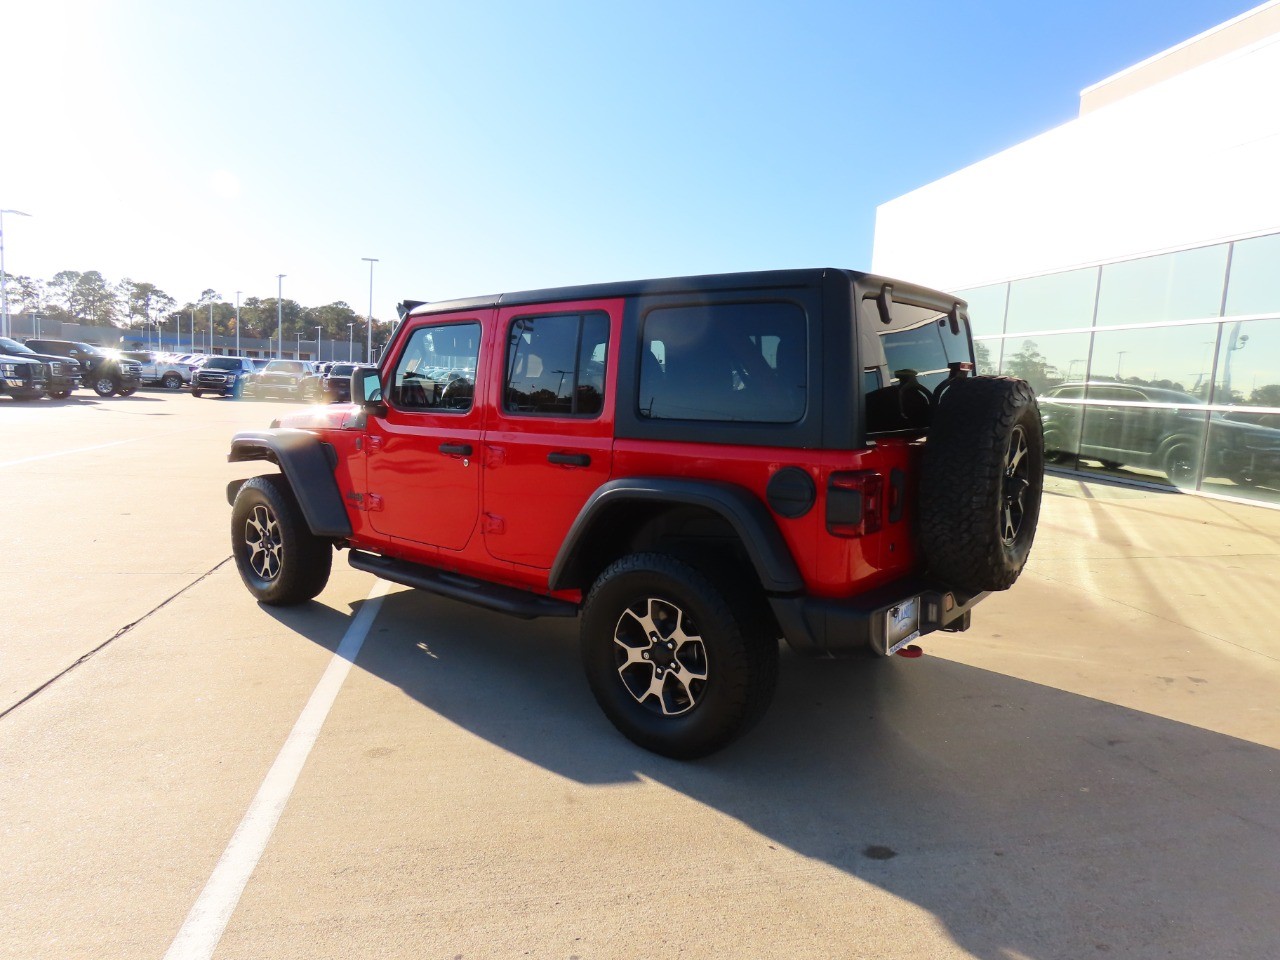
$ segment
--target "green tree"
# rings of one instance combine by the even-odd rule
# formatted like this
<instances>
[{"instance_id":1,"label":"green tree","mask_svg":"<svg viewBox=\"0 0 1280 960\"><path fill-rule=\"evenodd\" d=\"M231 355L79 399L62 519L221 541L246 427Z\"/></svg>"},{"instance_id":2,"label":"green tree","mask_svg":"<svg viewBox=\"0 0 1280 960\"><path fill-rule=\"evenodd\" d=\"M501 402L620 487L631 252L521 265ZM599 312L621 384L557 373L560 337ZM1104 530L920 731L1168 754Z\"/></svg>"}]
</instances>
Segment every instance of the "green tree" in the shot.
<instances>
[{"instance_id":1,"label":"green tree","mask_svg":"<svg viewBox=\"0 0 1280 960\"><path fill-rule=\"evenodd\" d=\"M1050 364L1038 350L1037 343L1026 339L1018 352L1007 358L1004 373L1028 381L1037 393L1041 393L1063 379L1056 367Z\"/></svg>"},{"instance_id":2,"label":"green tree","mask_svg":"<svg viewBox=\"0 0 1280 960\"><path fill-rule=\"evenodd\" d=\"M53 308L69 319L79 316L80 306L77 296L77 287L81 274L77 271L64 270L55 274L48 288Z\"/></svg>"},{"instance_id":3,"label":"green tree","mask_svg":"<svg viewBox=\"0 0 1280 960\"><path fill-rule=\"evenodd\" d=\"M976 373L980 375L988 375L996 372L991 360L991 353L989 348L985 342L979 341L975 341L974 345L976 366Z\"/></svg>"},{"instance_id":4,"label":"green tree","mask_svg":"<svg viewBox=\"0 0 1280 960\"><path fill-rule=\"evenodd\" d=\"M120 303L117 293L98 271L89 271L79 275L74 287L74 295L79 311L77 315L82 321L91 325L104 326L115 325L120 318Z\"/></svg>"},{"instance_id":5,"label":"green tree","mask_svg":"<svg viewBox=\"0 0 1280 960\"><path fill-rule=\"evenodd\" d=\"M1254 405L1263 406L1280 407L1280 384L1268 384L1253 389L1250 395L1249 402Z\"/></svg>"},{"instance_id":6,"label":"green tree","mask_svg":"<svg viewBox=\"0 0 1280 960\"><path fill-rule=\"evenodd\" d=\"M118 286L120 296L123 301L125 311L131 326L148 325L156 322L170 312L176 304L175 300L153 284L145 282L137 282L125 277Z\"/></svg>"},{"instance_id":7,"label":"green tree","mask_svg":"<svg viewBox=\"0 0 1280 960\"><path fill-rule=\"evenodd\" d=\"M46 302L48 295L44 281L25 276L4 276L5 292L10 313L43 313L47 311Z\"/></svg>"}]
</instances>

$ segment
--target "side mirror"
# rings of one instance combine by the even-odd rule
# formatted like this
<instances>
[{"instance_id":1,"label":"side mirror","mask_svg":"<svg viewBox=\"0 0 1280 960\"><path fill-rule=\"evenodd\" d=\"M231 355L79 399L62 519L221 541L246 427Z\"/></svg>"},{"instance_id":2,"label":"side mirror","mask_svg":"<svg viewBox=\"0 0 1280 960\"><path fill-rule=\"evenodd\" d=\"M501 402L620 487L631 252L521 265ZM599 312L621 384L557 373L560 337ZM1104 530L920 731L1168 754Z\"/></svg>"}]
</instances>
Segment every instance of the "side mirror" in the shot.
<instances>
[{"instance_id":1,"label":"side mirror","mask_svg":"<svg viewBox=\"0 0 1280 960\"><path fill-rule=\"evenodd\" d=\"M377 369L357 369L351 374L350 383L350 393L352 402L377 416L385 415L386 408L382 395L382 389Z\"/></svg>"}]
</instances>

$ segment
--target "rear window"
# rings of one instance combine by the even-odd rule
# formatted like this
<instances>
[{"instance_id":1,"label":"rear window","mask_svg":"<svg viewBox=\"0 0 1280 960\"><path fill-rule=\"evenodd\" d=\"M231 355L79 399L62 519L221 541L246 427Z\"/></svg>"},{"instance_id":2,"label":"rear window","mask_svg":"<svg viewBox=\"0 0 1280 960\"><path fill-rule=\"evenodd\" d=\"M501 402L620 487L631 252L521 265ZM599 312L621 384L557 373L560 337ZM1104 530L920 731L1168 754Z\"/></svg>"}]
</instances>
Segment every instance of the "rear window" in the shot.
<instances>
[{"instance_id":1,"label":"rear window","mask_svg":"<svg viewBox=\"0 0 1280 960\"><path fill-rule=\"evenodd\" d=\"M355 369L355 364L337 364L330 368L328 372L329 376L349 376Z\"/></svg>"},{"instance_id":2,"label":"rear window","mask_svg":"<svg viewBox=\"0 0 1280 960\"><path fill-rule=\"evenodd\" d=\"M974 361L967 322L963 316L954 324L950 316L933 309L894 301L891 306L891 325L884 324L875 298L864 298L861 307L864 361L863 380L866 431L871 434L905 431L918 434L926 429L930 418L930 395L950 375L949 364Z\"/></svg>"},{"instance_id":3,"label":"rear window","mask_svg":"<svg viewBox=\"0 0 1280 960\"><path fill-rule=\"evenodd\" d=\"M808 329L805 311L796 303L783 302L708 304L654 308L644 319L639 381L638 414L646 419L774 423L794 423L803 419L806 408Z\"/></svg>"},{"instance_id":4,"label":"rear window","mask_svg":"<svg viewBox=\"0 0 1280 960\"><path fill-rule=\"evenodd\" d=\"M904 372L913 372L921 384L932 390L949 376L948 364L952 362L972 362L967 333L962 321L958 331L952 331L949 318L934 311L928 311L906 305L894 304L895 322L900 314L910 311L920 315L912 326L880 334L890 380L899 380Z\"/></svg>"}]
</instances>

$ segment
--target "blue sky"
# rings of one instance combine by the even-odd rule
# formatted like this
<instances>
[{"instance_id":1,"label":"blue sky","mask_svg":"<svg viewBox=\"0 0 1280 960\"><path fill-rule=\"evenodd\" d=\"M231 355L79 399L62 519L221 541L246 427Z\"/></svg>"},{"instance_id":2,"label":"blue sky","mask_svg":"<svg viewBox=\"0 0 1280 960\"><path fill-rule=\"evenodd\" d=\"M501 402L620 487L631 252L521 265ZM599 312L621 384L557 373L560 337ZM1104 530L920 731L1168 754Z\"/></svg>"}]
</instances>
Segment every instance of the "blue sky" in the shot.
<instances>
[{"instance_id":1,"label":"blue sky","mask_svg":"<svg viewBox=\"0 0 1280 960\"><path fill-rule=\"evenodd\" d=\"M0 154L0 206L29 212L33 219L4 217L7 271L47 278L64 268L155 282L181 303L212 287L224 296L274 296L280 272L285 296L311 306L343 299L362 313L369 304L369 257L375 257L374 314L389 319L399 298L435 299L572 283L795 266L869 267L877 205L1075 117L1080 89L1253 7L1249 0L1076 0L1072 3L996 2L585 3L73 2L0 0L0 87L5 116ZM964 225L938 224L963 243Z\"/></svg>"}]
</instances>

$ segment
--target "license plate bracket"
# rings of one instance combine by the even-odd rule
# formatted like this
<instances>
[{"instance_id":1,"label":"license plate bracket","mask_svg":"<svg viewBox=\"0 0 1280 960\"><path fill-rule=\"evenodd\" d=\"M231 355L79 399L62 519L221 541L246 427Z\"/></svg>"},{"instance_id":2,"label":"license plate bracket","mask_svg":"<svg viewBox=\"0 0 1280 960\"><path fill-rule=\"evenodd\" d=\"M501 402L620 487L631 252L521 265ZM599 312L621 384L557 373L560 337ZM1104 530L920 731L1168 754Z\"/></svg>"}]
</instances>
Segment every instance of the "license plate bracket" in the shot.
<instances>
[{"instance_id":1,"label":"license plate bracket","mask_svg":"<svg viewBox=\"0 0 1280 960\"><path fill-rule=\"evenodd\" d=\"M885 613L885 625L884 648L887 655L892 655L900 649L920 636L920 614L921 598L916 596L889 607Z\"/></svg>"}]
</instances>

